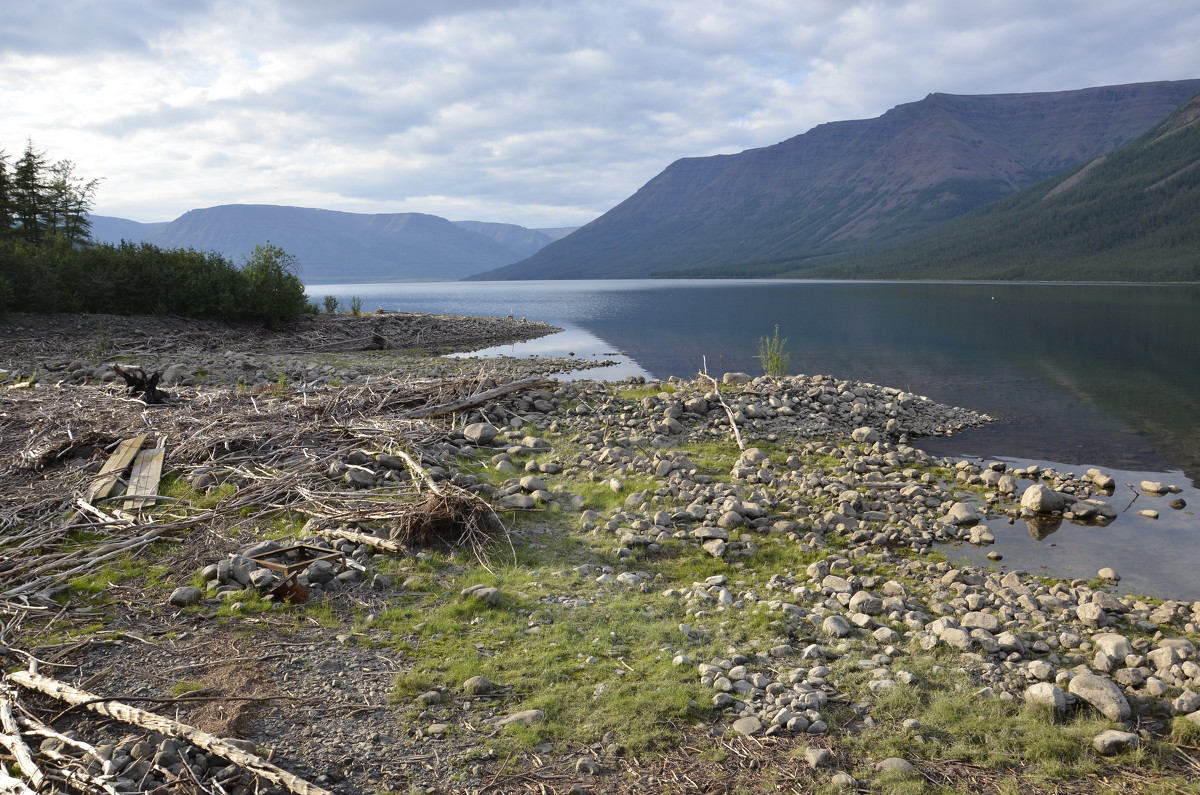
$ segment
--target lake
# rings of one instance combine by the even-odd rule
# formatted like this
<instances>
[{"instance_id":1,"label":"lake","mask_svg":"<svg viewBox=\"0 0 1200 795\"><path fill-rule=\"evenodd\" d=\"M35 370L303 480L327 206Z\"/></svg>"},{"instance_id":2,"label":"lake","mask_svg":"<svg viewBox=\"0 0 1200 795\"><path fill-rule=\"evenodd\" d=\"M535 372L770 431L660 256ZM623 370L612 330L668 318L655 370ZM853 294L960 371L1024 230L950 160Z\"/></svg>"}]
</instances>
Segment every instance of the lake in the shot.
<instances>
[{"instance_id":1,"label":"lake","mask_svg":"<svg viewBox=\"0 0 1200 795\"><path fill-rule=\"evenodd\" d=\"M1092 577L1100 566L1111 565L1124 575L1121 590L1200 600L1200 525L1192 509L1200 504L1200 365L1200 286L1038 284L653 280L615 281L437 282L311 286L311 296L361 297L364 309L478 315L512 315L562 326L560 334L483 353L519 356L575 356L581 359L617 359L617 367L583 371L582 378L693 377L704 365L714 376L729 370L759 374L758 341L778 328L791 354L789 372L830 375L892 386L990 414L996 422L952 437L920 440L917 445L935 454L1036 462L1077 473L1092 466L1111 471L1120 484L1111 501L1120 511L1135 495L1124 485L1148 478L1178 484L1189 507L1179 512L1143 496L1111 526L1102 529L1067 526L1043 540L1030 539L1023 526L995 523L996 547L1009 567L1035 571L1045 566L1058 575ZM1159 508L1157 522L1136 516L1136 509ZM982 560L982 554L967 550L964 557Z\"/></svg>"}]
</instances>

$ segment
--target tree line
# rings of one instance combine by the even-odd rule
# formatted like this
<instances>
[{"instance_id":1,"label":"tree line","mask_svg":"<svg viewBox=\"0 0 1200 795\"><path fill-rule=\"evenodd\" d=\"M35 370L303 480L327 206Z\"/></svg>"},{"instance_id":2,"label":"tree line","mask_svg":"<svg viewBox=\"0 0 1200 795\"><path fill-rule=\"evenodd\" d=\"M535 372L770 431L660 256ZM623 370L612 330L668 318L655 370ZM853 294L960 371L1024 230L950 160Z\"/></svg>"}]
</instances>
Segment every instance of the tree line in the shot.
<instances>
[{"instance_id":1,"label":"tree line","mask_svg":"<svg viewBox=\"0 0 1200 795\"><path fill-rule=\"evenodd\" d=\"M89 214L99 181L79 178L71 161L52 162L30 142L15 162L0 148L0 312L55 312L133 314L166 314L231 321L259 320L274 328L316 308L308 303L294 257L268 242L258 246L240 267L218 253L181 249L165 249L146 243L103 244L92 241Z\"/></svg>"}]
</instances>

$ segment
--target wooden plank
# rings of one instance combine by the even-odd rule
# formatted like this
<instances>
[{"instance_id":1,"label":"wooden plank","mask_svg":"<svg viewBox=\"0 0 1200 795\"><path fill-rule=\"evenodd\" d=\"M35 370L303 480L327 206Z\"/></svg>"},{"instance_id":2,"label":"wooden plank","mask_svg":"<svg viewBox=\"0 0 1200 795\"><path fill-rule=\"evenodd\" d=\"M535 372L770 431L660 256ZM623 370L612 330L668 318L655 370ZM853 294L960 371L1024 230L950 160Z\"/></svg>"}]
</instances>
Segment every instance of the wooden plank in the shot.
<instances>
[{"instance_id":1,"label":"wooden plank","mask_svg":"<svg viewBox=\"0 0 1200 795\"><path fill-rule=\"evenodd\" d=\"M89 502L107 497L116 485L121 474L129 465L147 438L147 434L123 440L103 466L100 472L85 494L85 499Z\"/></svg>"},{"instance_id":2,"label":"wooden plank","mask_svg":"<svg viewBox=\"0 0 1200 795\"><path fill-rule=\"evenodd\" d=\"M154 505L165 456L165 446L142 450L134 460L127 493L133 495L123 502L126 509L140 509Z\"/></svg>"}]
</instances>

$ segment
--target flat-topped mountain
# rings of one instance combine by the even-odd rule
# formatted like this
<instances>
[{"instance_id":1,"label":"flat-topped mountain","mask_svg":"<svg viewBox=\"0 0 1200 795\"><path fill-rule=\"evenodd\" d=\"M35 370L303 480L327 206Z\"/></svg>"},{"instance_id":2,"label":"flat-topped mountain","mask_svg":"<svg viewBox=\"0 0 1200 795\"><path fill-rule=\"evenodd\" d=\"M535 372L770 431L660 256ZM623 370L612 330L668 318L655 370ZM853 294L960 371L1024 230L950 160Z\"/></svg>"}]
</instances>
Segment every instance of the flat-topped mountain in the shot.
<instances>
[{"instance_id":1,"label":"flat-topped mountain","mask_svg":"<svg viewBox=\"0 0 1200 795\"><path fill-rule=\"evenodd\" d=\"M941 279L1139 281L1200 281L1200 118L1200 94L1186 102L1160 124L1129 145L1097 157L1064 174L1028 188L980 210L887 247L834 262L796 263L794 268L772 268L772 276L816 278ZM710 273L693 275L734 275Z\"/></svg>"},{"instance_id":2,"label":"flat-topped mountain","mask_svg":"<svg viewBox=\"0 0 1200 795\"><path fill-rule=\"evenodd\" d=\"M145 242L166 248L186 248L218 252L238 263L253 251L255 245L270 241L298 258L301 279L309 283L392 281L406 279L454 279L517 261L553 241L563 230L553 229L545 233L515 225L466 221L456 223L437 216L419 213L363 214L286 206L237 204L192 210L170 222L144 224L105 216L92 216L92 238L102 242Z\"/></svg>"},{"instance_id":3,"label":"flat-topped mountain","mask_svg":"<svg viewBox=\"0 0 1200 795\"><path fill-rule=\"evenodd\" d=\"M920 101L901 105L874 119L828 123L778 144L737 154L679 160L602 217L522 261L472 278L635 278L688 269L725 268L799 262L880 246L952 219L1132 142L1200 91L1200 79L1113 86L1061 92L975 96L932 94Z\"/></svg>"}]
</instances>

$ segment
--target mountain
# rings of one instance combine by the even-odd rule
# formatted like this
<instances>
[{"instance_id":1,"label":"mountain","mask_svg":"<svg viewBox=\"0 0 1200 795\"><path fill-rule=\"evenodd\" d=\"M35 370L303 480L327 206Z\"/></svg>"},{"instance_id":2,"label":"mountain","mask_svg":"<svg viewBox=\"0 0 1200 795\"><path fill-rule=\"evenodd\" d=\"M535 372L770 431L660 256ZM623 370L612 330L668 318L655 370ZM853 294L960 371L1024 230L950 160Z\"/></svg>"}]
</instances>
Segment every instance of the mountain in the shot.
<instances>
[{"instance_id":1,"label":"mountain","mask_svg":"<svg viewBox=\"0 0 1200 795\"><path fill-rule=\"evenodd\" d=\"M167 225L168 222L148 223L143 223L117 217L90 215L92 237L95 241L118 243L123 240L134 242L140 242L146 239L157 230Z\"/></svg>"},{"instance_id":2,"label":"mountain","mask_svg":"<svg viewBox=\"0 0 1200 795\"><path fill-rule=\"evenodd\" d=\"M147 224L103 216L92 216L92 237L101 242L145 242L166 248L186 248L218 252L239 263L260 243L271 242L298 258L301 278L307 283L394 281L408 279L455 279L517 261L554 239L549 235L514 225L465 222L457 224L440 217L420 213L364 214L272 205L226 205L190 211L171 222Z\"/></svg>"},{"instance_id":3,"label":"mountain","mask_svg":"<svg viewBox=\"0 0 1200 795\"><path fill-rule=\"evenodd\" d=\"M637 278L689 269L786 264L879 246L948 221L1131 142L1200 91L1200 79L1113 86L1061 92L972 96L932 94L920 101L901 105L874 119L827 123L778 144L737 154L678 160L624 202L564 239L551 244L521 262L471 277L476 279Z\"/></svg>"},{"instance_id":4,"label":"mountain","mask_svg":"<svg viewBox=\"0 0 1200 795\"><path fill-rule=\"evenodd\" d=\"M832 264L797 263L772 275L807 278L863 278L1106 281L1200 281L1200 119L1200 96L1196 96L1135 142L1109 154L1102 155L1064 175L1042 182L974 213L928 231L892 247Z\"/></svg>"},{"instance_id":5,"label":"mountain","mask_svg":"<svg viewBox=\"0 0 1200 795\"><path fill-rule=\"evenodd\" d=\"M471 221L453 222L461 228L489 237L524 258L533 254L555 239L538 231L511 224Z\"/></svg>"}]
</instances>

